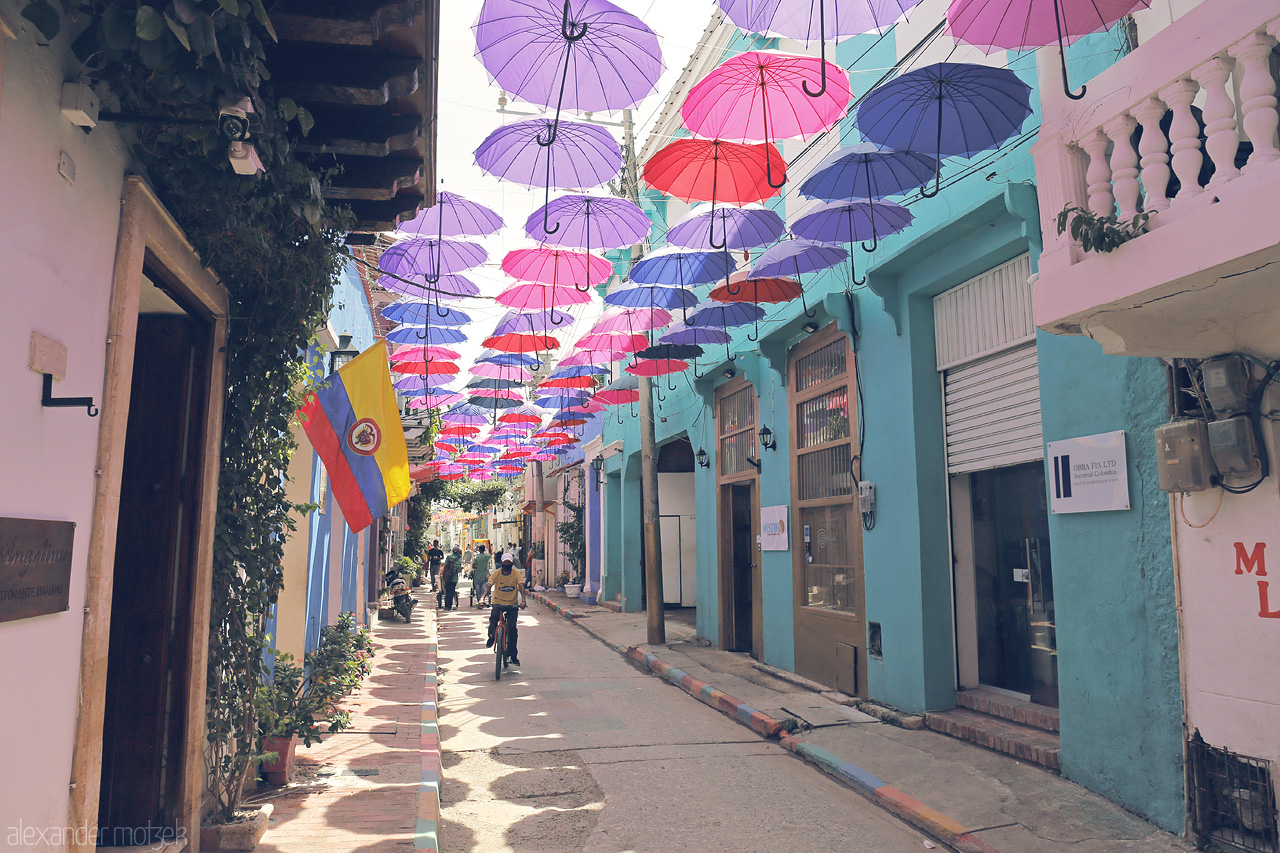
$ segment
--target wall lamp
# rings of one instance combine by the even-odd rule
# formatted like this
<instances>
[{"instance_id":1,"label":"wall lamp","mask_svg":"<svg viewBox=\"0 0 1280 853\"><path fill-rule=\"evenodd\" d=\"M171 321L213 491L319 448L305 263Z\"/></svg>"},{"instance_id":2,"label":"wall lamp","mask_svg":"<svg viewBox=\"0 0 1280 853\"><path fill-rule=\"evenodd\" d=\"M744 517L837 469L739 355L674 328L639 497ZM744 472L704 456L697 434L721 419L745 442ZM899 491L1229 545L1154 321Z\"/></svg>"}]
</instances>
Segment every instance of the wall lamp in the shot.
<instances>
[{"instance_id":1,"label":"wall lamp","mask_svg":"<svg viewBox=\"0 0 1280 853\"><path fill-rule=\"evenodd\" d=\"M358 350L350 349L352 339L352 335L348 334L342 334L338 336L338 348L330 353L329 357L330 363L330 373L333 373L352 360L359 354Z\"/></svg>"},{"instance_id":2,"label":"wall lamp","mask_svg":"<svg viewBox=\"0 0 1280 853\"><path fill-rule=\"evenodd\" d=\"M722 374L726 379L730 379L736 376L736 371L732 368L728 368Z\"/></svg>"},{"instance_id":3,"label":"wall lamp","mask_svg":"<svg viewBox=\"0 0 1280 853\"><path fill-rule=\"evenodd\" d=\"M602 455L597 455L590 463L592 468L595 473L593 479L594 490L599 492L600 484L600 474L603 468L604 463L604 459Z\"/></svg>"},{"instance_id":4,"label":"wall lamp","mask_svg":"<svg viewBox=\"0 0 1280 853\"><path fill-rule=\"evenodd\" d=\"M777 442L773 437L772 431L766 426L762 425L758 432L761 448L769 450L776 450L777 446Z\"/></svg>"},{"instance_id":5,"label":"wall lamp","mask_svg":"<svg viewBox=\"0 0 1280 853\"><path fill-rule=\"evenodd\" d=\"M705 469L710 467L709 457L705 449L700 448L695 455L698 466Z\"/></svg>"},{"instance_id":6,"label":"wall lamp","mask_svg":"<svg viewBox=\"0 0 1280 853\"><path fill-rule=\"evenodd\" d=\"M810 322L803 325L802 328L803 331L810 334L817 332L819 328L818 324Z\"/></svg>"}]
</instances>

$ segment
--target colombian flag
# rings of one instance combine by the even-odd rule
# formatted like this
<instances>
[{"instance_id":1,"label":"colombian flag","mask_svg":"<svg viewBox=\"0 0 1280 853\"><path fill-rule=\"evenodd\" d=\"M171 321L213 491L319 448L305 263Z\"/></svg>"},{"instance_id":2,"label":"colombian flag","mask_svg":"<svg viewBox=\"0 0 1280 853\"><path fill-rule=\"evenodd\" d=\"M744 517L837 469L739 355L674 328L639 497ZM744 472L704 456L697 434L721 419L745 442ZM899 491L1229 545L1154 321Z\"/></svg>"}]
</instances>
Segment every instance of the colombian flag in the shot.
<instances>
[{"instance_id":1,"label":"colombian flag","mask_svg":"<svg viewBox=\"0 0 1280 853\"><path fill-rule=\"evenodd\" d=\"M380 341L308 391L298 412L303 428L329 474L333 493L352 531L359 532L409 496L410 484L407 451L395 394L391 382L385 341Z\"/></svg>"}]
</instances>

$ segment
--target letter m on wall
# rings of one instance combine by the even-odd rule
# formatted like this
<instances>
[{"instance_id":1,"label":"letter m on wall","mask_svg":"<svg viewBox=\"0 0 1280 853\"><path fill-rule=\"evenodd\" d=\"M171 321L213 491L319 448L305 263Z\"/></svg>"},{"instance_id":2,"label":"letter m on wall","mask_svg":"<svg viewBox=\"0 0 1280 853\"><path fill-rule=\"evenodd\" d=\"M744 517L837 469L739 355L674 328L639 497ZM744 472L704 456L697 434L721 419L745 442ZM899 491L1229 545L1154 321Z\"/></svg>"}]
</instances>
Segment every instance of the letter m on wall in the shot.
<instances>
[{"instance_id":1,"label":"letter m on wall","mask_svg":"<svg viewBox=\"0 0 1280 853\"><path fill-rule=\"evenodd\" d=\"M1251 552L1246 552L1244 542L1234 542L1236 561L1235 575L1251 573L1259 577L1267 576L1265 565L1265 551L1266 543L1260 542L1255 544Z\"/></svg>"}]
</instances>

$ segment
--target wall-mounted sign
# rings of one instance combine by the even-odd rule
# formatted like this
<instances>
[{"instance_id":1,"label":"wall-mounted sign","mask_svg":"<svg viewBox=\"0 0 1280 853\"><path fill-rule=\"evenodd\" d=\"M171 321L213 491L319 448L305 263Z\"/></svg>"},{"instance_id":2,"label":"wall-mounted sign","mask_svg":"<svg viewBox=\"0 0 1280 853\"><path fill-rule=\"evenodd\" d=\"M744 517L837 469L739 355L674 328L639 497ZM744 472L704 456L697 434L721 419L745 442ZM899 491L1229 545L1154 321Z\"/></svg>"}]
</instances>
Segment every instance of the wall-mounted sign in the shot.
<instances>
[{"instance_id":1,"label":"wall-mounted sign","mask_svg":"<svg viewBox=\"0 0 1280 853\"><path fill-rule=\"evenodd\" d=\"M10 518L0 518L0 623L68 610L69 605L69 585L75 524L71 522Z\"/></svg>"},{"instance_id":2,"label":"wall-mounted sign","mask_svg":"<svg viewBox=\"0 0 1280 853\"><path fill-rule=\"evenodd\" d=\"M1124 430L1047 443L1050 466L1048 488L1052 513L1069 513L1126 510L1130 508Z\"/></svg>"},{"instance_id":3,"label":"wall-mounted sign","mask_svg":"<svg viewBox=\"0 0 1280 853\"><path fill-rule=\"evenodd\" d=\"M762 550L788 550L788 505L761 507L761 523L760 546Z\"/></svg>"}]
</instances>

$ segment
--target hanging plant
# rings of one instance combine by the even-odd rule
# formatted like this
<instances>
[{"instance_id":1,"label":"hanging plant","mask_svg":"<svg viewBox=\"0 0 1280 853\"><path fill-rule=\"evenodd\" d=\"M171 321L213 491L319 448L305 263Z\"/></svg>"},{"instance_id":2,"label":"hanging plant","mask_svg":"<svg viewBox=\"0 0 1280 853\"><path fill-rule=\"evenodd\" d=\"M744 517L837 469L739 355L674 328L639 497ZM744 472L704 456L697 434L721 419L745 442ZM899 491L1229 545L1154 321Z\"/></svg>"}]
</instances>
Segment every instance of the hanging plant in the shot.
<instances>
[{"instance_id":1,"label":"hanging plant","mask_svg":"<svg viewBox=\"0 0 1280 853\"><path fill-rule=\"evenodd\" d=\"M1121 221L1114 215L1098 216L1089 211L1074 205L1068 205L1057 215L1057 233L1061 235L1070 228L1072 239L1079 241L1086 252L1093 251L1108 253L1149 230L1149 219L1155 212L1139 213L1130 219Z\"/></svg>"}]
</instances>

